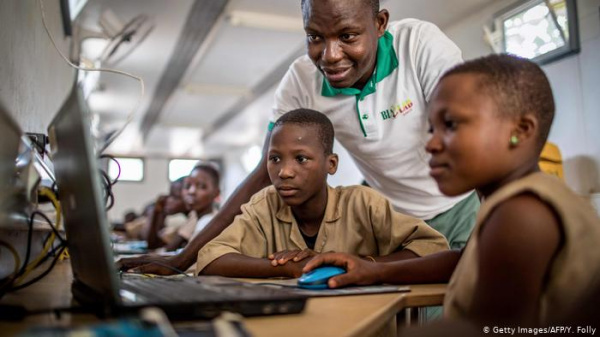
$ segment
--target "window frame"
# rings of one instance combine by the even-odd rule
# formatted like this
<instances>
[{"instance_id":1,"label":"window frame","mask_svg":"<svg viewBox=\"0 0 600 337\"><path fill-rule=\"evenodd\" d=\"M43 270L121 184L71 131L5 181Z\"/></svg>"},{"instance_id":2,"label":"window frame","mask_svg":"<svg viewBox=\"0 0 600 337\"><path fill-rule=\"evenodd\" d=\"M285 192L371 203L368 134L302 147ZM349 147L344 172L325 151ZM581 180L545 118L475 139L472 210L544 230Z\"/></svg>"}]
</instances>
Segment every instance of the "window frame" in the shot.
<instances>
[{"instance_id":1,"label":"window frame","mask_svg":"<svg viewBox=\"0 0 600 337\"><path fill-rule=\"evenodd\" d=\"M142 179L140 180L122 180L121 176L119 177L118 182L119 183L132 183L141 184L145 182L146 178L146 171L147 167L145 157L123 156L112 156L115 160L124 159L137 159L141 160L142 166ZM114 160L108 159L107 166L107 173L111 179L110 174L110 168L111 162ZM122 173L122 169L121 167L121 171ZM121 163L118 164L121 165Z\"/></svg>"},{"instance_id":2,"label":"window frame","mask_svg":"<svg viewBox=\"0 0 600 337\"><path fill-rule=\"evenodd\" d=\"M567 12L568 31L569 37L564 46L549 52L530 59L532 61L540 65L545 65L579 53L581 49L579 31L579 25L576 0L564 0ZM533 7L546 2L546 0L528 0L523 2L519 2L508 7L494 15L494 25L501 35L500 39L502 51L506 53L506 43L504 27L504 22L509 18L528 10Z\"/></svg>"}]
</instances>

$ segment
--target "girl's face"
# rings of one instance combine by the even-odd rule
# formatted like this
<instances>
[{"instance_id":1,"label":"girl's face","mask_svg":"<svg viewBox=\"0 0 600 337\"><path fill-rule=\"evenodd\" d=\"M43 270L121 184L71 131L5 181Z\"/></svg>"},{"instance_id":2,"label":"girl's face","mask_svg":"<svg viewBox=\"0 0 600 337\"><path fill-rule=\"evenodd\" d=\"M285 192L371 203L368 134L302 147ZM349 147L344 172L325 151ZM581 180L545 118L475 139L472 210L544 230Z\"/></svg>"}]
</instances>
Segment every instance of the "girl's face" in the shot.
<instances>
[{"instance_id":1,"label":"girl's face","mask_svg":"<svg viewBox=\"0 0 600 337\"><path fill-rule=\"evenodd\" d=\"M195 169L184 181L184 187L182 193L184 201L188 209L198 212L204 212L210 210L215 199L219 196L220 192L219 188L215 183L211 176L208 173L201 169Z\"/></svg>"},{"instance_id":2,"label":"girl's face","mask_svg":"<svg viewBox=\"0 0 600 337\"><path fill-rule=\"evenodd\" d=\"M433 93L428 109L431 137L426 145L426 150L431 154L430 165L430 174L436 181L441 192L450 196L462 194L474 189L482 191L491 190L510 175L515 165L515 159L511 152L510 141L511 134L515 129L515 122L507 118L502 118L501 107L490 97L478 88L480 75L468 74L456 74L444 78Z\"/></svg>"}]
</instances>

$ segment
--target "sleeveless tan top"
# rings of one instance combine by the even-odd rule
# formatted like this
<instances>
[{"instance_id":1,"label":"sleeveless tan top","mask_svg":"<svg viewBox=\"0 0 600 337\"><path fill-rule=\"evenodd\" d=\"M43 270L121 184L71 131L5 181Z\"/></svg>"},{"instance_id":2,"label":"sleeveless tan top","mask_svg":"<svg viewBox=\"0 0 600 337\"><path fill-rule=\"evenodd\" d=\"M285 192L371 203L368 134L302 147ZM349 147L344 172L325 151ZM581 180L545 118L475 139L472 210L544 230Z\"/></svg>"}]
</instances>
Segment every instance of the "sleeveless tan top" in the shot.
<instances>
[{"instance_id":1,"label":"sleeveless tan top","mask_svg":"<svg viewBox=\"0 0 600 337\"><path fill-rule=\"evenodd\" d=\"M481 206L475 227L449 283L444 303L444 310L446 318L463 318L471 316L473 296L478 280L478 242L482 224L496 206L502 202L516 195L526 192L533 193L552 207L560 219L564 235L564 241L551 264L547 281L540 300L539 322L544 323L555 319L574 309L574 307L600 279L600 220L590 204L578 196L556 177L539 172L506 185L491 195Z\"/></svg>"}]
</instances>

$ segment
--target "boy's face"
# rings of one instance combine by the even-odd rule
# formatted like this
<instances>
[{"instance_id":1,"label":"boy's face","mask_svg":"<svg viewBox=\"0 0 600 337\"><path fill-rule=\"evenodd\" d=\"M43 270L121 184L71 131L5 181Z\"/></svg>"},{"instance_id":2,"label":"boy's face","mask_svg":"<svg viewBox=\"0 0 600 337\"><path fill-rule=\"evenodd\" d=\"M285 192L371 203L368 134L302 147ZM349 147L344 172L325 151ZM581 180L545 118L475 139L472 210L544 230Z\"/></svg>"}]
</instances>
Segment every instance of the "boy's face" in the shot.
<instances>
[{"instance_id":1,"label":"boy's face","mask_svg":"<svg viewBox=\"0 0 600 337\"><path fill-rule=\"evenodd\" d=\"M170 187L170 192L166 200L164 208L167 214L174 214L186 211L186 206L183 200L182 196L183 182L173 182Z\"/></svg>"},{"instance_id":2,"label":"boy's face","mask_svg":"<svg viewBox=\"0 0 600 337\"><path fill-rule=\"evenodd\" d=\"M323 147L319 139L317 126L288 123L276 127L272 130L269 145L267 168L270 180L283 200L290 206L307 206L307 204L326 202L327 198L327 189L326 184L327 174L334 174L337 168L337 158L336 154L325 155Z\"/></svg>"},{"instance_id":3,"label":"boy's face","mask_svg":"<svg viewBox=\"0 0 600 337\"><path fill-rule=\"evenodd\" d=\"M371 7L363 0L306 0L303 10L304 26L307 37L307 54L333 87L340 88L355 87L361 89L372 75L376 62L377 44L378 38L384 34L388 17L387 11L383 11L374 19Z\"/></svg>"},{"instance_id":4,"label":"boy's face","mask_svg":"<svg viewBox=\"0 0 600 337\"><path fill-rule=\"evenodd\" d=\"M433 94L428 108L429 122L432 129L431 137L426 146L426 150L431 154L430 167L430 174L436 181L441 192L447 195L454 196L476 189L483 191L502 182L512 170L514 159L511 153L510 140L511 134L515 129L515 123L507 118L502 118L496 102L478 89L478 75L468 74L456 74L445 78L439 83Z\"/></svg>"},{"instance_id":5,"label":"boy's face","mask_svg":"<svg viewBox=\"0 0 600 337\"><path fill-rule=\"evenodd\" d=\"M184 181L184 187L182 192L183 198L188 209L202 212L212 207L215 198L217 198L220 192L219 188L215 184L210 175L201 169L195 169Z\"/></svg>"}]
</instances>

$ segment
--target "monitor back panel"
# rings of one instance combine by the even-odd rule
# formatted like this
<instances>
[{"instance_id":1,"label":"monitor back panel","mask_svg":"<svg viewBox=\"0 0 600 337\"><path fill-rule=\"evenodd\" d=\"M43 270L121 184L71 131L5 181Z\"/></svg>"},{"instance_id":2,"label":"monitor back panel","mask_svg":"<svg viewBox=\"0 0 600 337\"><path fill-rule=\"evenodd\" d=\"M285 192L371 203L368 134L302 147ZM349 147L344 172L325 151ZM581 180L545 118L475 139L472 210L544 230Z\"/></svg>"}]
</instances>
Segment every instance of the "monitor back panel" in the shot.
<instances>
[{"instance_id":1,"label":"monitor back panel","mask_svg":"<svg viewBox=\"0 0 600 337\"><path fill-rule=\"evenodd\" d=\"M79 88L75 85L69 96L50 125L49 132L53 160L61 204L64 214L64 220L74 279L74 295L79 301L97 305L113 306L120 303L117 275L110 246L108 222L102 193L97 161L93 150L89 119L86 106Z\"/></svg>"},{"instance_id":2,"label":"monitor back panel","mask_svg":"<svg viewBox=\"0 0 600 337\"><path fill-rule=\"evenodd\" d=\"M18 153L21 140L20 138L22 133L16 122L12 119L7 110L0 106L0 133L1 137L0 146L0 221L4 222L5 218L10 210L13 202L13 191L16 179L16 160Z\"/></svg>"}]
</instances>

